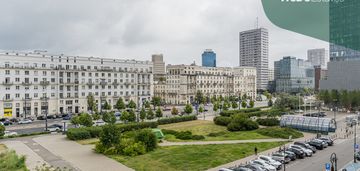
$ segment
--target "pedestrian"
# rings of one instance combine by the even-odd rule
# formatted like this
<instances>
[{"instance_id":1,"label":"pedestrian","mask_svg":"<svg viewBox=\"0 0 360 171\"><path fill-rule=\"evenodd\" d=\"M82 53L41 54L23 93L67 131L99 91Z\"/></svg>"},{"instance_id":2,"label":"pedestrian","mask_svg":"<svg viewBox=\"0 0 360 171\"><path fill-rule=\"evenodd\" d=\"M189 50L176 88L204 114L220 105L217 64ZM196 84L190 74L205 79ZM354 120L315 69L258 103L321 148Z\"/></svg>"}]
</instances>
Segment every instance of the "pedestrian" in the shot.
<instances>
[{"instance_id":1,"label":"pedestrian","mask_svg":"<svg viewBox=\"0 0 360 171\"><path fill-rule=\"evenodd\" d=\"M256 156L258 151L257 147L256 146L254 149L255 153Z\"/></svg>"}]
</instances>

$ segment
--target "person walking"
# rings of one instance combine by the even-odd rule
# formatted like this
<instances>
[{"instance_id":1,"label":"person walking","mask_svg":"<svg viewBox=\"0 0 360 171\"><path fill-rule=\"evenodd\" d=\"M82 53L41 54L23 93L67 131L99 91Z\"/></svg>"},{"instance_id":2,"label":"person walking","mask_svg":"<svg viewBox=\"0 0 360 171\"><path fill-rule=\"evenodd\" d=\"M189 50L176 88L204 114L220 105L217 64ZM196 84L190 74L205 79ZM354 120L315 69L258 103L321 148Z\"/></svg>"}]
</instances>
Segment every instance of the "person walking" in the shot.
<instances>
[{"instance_id":1,"label":"person walking","mask_svg":"<svg viewBox=\"0 0 360 171\"><path fill-rule=\"evenodd\" d=\"M257 155L258 150L256 146L254 149L254 150L256 157Z\"/></svg>"}]
</instances>

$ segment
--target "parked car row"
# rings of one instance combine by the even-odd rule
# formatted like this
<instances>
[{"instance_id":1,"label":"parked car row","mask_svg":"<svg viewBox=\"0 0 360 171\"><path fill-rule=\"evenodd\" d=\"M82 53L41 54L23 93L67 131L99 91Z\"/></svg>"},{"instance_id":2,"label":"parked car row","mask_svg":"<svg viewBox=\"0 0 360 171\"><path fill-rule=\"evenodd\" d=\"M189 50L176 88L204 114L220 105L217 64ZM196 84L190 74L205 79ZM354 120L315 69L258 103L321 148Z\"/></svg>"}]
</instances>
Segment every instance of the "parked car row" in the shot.
<instances>
[{"instance_id":1,"label":"parked car row","mask_svg":"<svg viewBox=\"0 0 360 171\"><path fill-rule=\"evenodd\" d=\"M290 162L298 159L302 159L306 157L312 157L314 153L318 150L322 150L330 146L335 145L332 139L326 137L322 137L317 139L314 139L308 142L295 142L287 148L283 150L274 153L270 156L263 155L259 155L255 160L253 160L248 164L230 168L222 168L218 171L273 171L280 170L284 164L288 164ZM358 157L360 161L360 152Z\"/></svg>"},{"instance_id":2,"label":"parked car row","mask_svg":"<svg viewBox=\"0 0 360 171\"><path fill-rule=\"evenodd\" d=\"M327 116L325 112L317 112L313 113L309 113L303 114L303 116L314 117L323 117Z\"/></svg>"}]
</instances>

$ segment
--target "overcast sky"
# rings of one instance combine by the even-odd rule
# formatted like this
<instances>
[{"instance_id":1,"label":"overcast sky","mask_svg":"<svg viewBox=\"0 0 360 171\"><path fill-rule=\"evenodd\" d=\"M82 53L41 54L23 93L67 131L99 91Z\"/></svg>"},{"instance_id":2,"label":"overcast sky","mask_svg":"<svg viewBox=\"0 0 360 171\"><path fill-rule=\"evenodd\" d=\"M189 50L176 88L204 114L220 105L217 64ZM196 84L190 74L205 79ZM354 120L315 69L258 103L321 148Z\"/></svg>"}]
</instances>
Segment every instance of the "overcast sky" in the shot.
<instances>
[{"instance_id":1,"label":"overcast sky","mask_svg":"<svg viewBox=\"0 0 360 171\"><path fill-rule=\"evenodd\" d=\"M270 65L273 66L273 61L289 55L306 59L306 49L317 48L328 48L328 43L279 28L272 24L266 17L262 8L261 0L107 0L103 1L97 0L39 0L35 1L11 0L0 2L0 49L7 51L19 51L46 50L52 54L59 54L121 58L126 58L142 60L151 60L151 54L162 53L167 64L189 64L195 60L197 64L201 64L201 54L204 49L213 49L217 54L218 66L237 66L239 62L239 45L238 36L240 31L255 28L256 18L259 17L259 26L269 29L269 53Z\"/></svg>"}]
</instances>

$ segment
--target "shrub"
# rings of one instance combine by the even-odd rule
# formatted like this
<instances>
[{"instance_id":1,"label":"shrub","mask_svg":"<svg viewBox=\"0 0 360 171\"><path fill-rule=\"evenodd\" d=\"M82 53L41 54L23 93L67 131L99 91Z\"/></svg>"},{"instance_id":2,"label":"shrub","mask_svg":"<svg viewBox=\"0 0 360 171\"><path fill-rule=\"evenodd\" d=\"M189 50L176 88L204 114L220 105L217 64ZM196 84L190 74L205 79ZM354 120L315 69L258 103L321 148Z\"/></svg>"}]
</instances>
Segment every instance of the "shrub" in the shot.
<instances>
[{"instance_id":1,"label":"shrub","mask_svg":"<svg viewBox=\"0 0 360 171\"><path fill-rule=\"evenodd\" d=\"M163 118L158 120L158 124L160 125L174 123L189 121L193 120L197 120L197 116L195 115L189 115L187 116L179 116L168 118Z\"/></svg>"},{"instance_id":2,"label":"shrub","mask_svg":"<svg viewBox=\"0 0 360 171\"><path fill-rule=\"evenodd\" d=\"M116 129L115 125L111 124L110 124L102 126L104 127L100 135L100 141L102 144L103 145L108 148L114 145L119 143L120 139L120 131L116 130L115 127Z\"/></svg>"},{"instance_id":3,"label":"shrub","mask_svg":"<svg viewBox=\"0 0 360 171\"><path fill-rule=\"evenodd\" d=\"M116 129L120 131L120 132L124 132L137 130L147 128L156 128L158 126L157 122L141 122L139 123L122 124L120 124L116 125Z\"/></svg>"},{"instance_id":4,"label":"shrub","mask_svg":"<svg viewBox=\"0 0 360 171\"><path fill-rule=\"evenodd\" d=\"M277 118L260 118L255 121L260 125L267 126L277 126L281 123L280 122Z\"/></svg>"},{"instance_id":5,"label":"shrub","mask_svg":"<svg viewBox=\"0 0 360 171\"><path fill-rule=\"evenodd\" d=\"M78 128L70 128L67 132L66 134L68 139L69 138L71 140L80 140L87 139L91 138L91 134L86 129Z\"/></svg>"},{"instance_id":6,"label":"shrub","mask_svg":"<svg viewBox=\"0 0 360 171\"><path fill-rule=\"evenodd\" d=\"M229 117L222 116L218 116L213 119L213 120L216 125L226 126L231 122L231 118Z\"/></svg>"},{"instance_id":7,"label":"shrub","mask_svg":"<svg viewBox=\"0 0 360 171\"><path fill-rule=\"evenodd\" d=\"M255 122L243 116L239 116L240 115L233 117L233 118L230 124L227 125L227 129L230 131L245 131L258 129L258 124Z\"/></svg>"},{"instance_id":8,"label":"shrub","mask_svg":"<svg viewBox=\"0 0 360 171\"><path fill-rule=\"evenodd\" d=\"M146 129L139 131L134 138L135 140L135 142L139 142L143 143L146 149L146 151L153 151L157 146L157 138L155 134L149 129Z\"/></svg>"},{"instance_id":9,"label":"shrub","mask_svg":"<svg viewBox=\"0 0 360 171\"><path fill-rule=\"evenodd\" d=\"M226 116L228 117L234 114L243 113L249 113L259 111L262 109L260 108L250 108L246 109L234 110L227 111L223 111L219 114L222 116Z\"/></svg>"},{"instance_id":10,"label":"shrub","mask_svg":"<svg viewBox=\"0 0 360 171\"><path fill-rule=\"evenodd\" d=\"M21 156L21 157L16 154L15 151L8 151L0 153L0 170L9 171L24 171L28 170L26 167L25 160L25 156Z\"/></svg>"},{"instance_id":11,"label":"shrub","mask_svg":"<svg viewBox=\"0 0 360 171\"><path fill-rule=\"evenodd\" d=\"M105 153L103 152L107 149L101 142L97 142L95 145L95 147L94 151L98 153Z\"/></svg>"},{"instance_id":12,"label":"shrub","mask_svg":"<svg viewBox=\"0 0 360 171\"><path fill-rule=\"evenodd\" d=\"M102 131L102 127L97 126L95 127L89 127L83 128L84 129L89 132L92 138L95 138L100 137L101 131ZM81 129L83 129L82 128L78 128Z\"/></svg>"},{"instance_id":13,"label":"shrub","mask_svg":"<svg viewBox=\"0 0 360 171\"><path fill-rule=\"evenodd\" d=\"M194 140L202 140L206 138L202 135L193 135L192 138Z\"/></svg>"},{"instance_id":14,"label":"shrub","mask_svg":"<svg viewBox=\"0 0 360 171\"><path fill-rule=\"evenodd\" d=\"M192 139L193 136L191 132L189 131L181 131L179 132L175 135L177 139L185 140L189 140Z\"/></svg>"},{"instance_id":15,"label":"shrub","mask_svg":"<svg viewBox=\"0 0 360 171\"><path fill-rule=\"evenodd\" d=\"M216 132L214 133L209 133L208 136L211 137L217 137L225 134L225 132Z\"/></svg>"},{"instance_id":16,"label":"shrub","mask_svg":"<svg viewBox=\"0 0 360 171\"><path fill-rule=\"evenodd\" d=\"M4 136L5 132L5 127L2 125L0 125L0 137Z\"/></svg>"},{"instance_id":17,"label":"shrub","mask_svg":"<svg viewBox=\"0 0 360 171\"><path fill-rule=\"evenodd\" d=\"M87 127L91 127L93 124L91 115L87 114L83 114L85 113L81 114L80 113L79 120L79 124Z\"/></svg>"},{"instance_id":18,"label":"shrub","mask_svg":"<svg viewBox=\"0 0 360 171\"><path fill-rule=\"evenodd\" d=\"M120 141L120 143L114 147L117 149L117 153L129 156L134 156L147 153L146 152L146 149L144 144L141 142L135 142L133 139L129 138L122 138Z\"/></svg>"}]
</instances>

